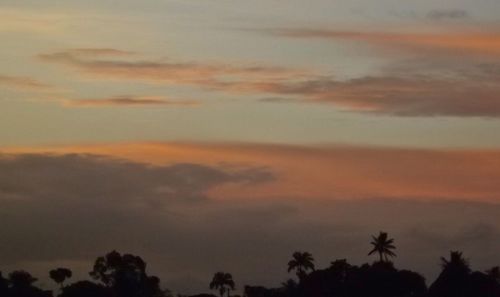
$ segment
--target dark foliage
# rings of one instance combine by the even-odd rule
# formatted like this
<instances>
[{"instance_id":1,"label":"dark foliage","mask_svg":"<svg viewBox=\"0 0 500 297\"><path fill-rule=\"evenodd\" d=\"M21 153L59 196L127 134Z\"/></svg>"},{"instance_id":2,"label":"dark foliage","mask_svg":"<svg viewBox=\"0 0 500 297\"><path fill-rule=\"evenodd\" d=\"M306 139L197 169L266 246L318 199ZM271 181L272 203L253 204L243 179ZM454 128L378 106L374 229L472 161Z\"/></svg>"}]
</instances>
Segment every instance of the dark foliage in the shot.
<instances>
[{"instance_id":1,"label":"dark foliage","mask_svg":"<svg viewBox=\"0 0 500 297\"><path fill-rule=\"evenodd\" d=\"M476 272L472 272L467 260L463 258L462 253L457 251L451 251L449 260L444 258L441 258L443 270L434 283L429 287L429 297L476 297L474 296L489 297L500 296L500 286L497 276L495 267L490 270L489 273Z\"/></svg>"},{"instance_id":2,"label":"dark foliage","mask_svg":"<svg viewBox=\"0 0 500 297\"><path fill-rule=\"evenodd\" d=\"M23 271L14 271L9 274L8 284L9 283L7 297L52 297L52 291L45 291L38 288L33 285L37 280L30 273Z\"/></svg>"},{"instance_id":3,"label":"dark foliage","mask_svg":"<svg viewBox=\"0 0 500 297\"><path fill-rule=\"evenodd\" d=\"M235 289L235 284L234 282L231 274L223 272L219 272L215 273L211 282L209 285L210 289L214 290L218 290L221 297L227 292L227 296L229 297L230 295L230 291Z\"/></svg>"},{"instance_id":4,"label":"dark foliage","mask_svg":"<svg viewBox=\"0 0 500 297\"><path fill-rule=\"evenodd\" d=\"M109 297L113 296L113 295L110 289L105 287L105 286L88 281L80 281L63 288L62 293L58 296L63 297Z\"/></svg>"},{"instance_id":5,"label":"dark foliage","mask_svg":"<svg viewBox=\"0 0 500 297\"><path fill-rule=\"evenodd\" d=\"M364 264L360 266L349 264L345 258L331 262L329 267L322 269L315 269L313 256L307 252L295 252L288 264L288 271L295 270L299 280L289 279L276 288L268 288L260 286L244 286L244 297L500 297L500 268L495 266L485 271L473 271L461 252L451 251L449 258L441 258L442 271L436 280L427 288L424 277L413 271L397 269L388 258L394 255L394 240L389 238L387 233L381 232L378 237L373 237L371 253L379 254L379 260L371 264ZM59 268L50 271L49 275L61 288L59 293L43 290L35 286L37 279L27 272L21 270L11 272L6 279L0 271L0 297L171 297L170 291L161 289L159 277L147 275L145 262L138 256L113 251L103 256L97 258L90 275L95 281L79 281L63 286L64 282L72 276L71 269ZM240 297L231 294L235 289L235 283L231 274L224 272L216 272L207 288L216 290L221 297ZM188 297L218 297L212 294L199 294Z\"/></svg>"},{"instance_id":6,"label":"dark foliage","mask_svg":"<svg viewBox=\"0 0 500 297\"><path fill-rule=\"evenodd\" d=\"M51 279L62 287L65 280L72 277L72 271L66 268L56 268L58 269L54 269L49 272L49 275Z\"/></svg>"},{"instance_id":7,"label":"dark foliage","mask_svg":"<svg viewBox=\"0 0 500 297\"><path fill-rule=\"evenodd\" d=\"M103 283L112 292L114 296L125 297L158 297L165 296L166 293L160 289L160 281L158 277L154 276L148 276L146 273L146 263L140 257L129 254L121 254L115 251L113 251L104 256L97 258L94 264L93 270L89 273L91 277Z\"/></svg>"}]
</instances>

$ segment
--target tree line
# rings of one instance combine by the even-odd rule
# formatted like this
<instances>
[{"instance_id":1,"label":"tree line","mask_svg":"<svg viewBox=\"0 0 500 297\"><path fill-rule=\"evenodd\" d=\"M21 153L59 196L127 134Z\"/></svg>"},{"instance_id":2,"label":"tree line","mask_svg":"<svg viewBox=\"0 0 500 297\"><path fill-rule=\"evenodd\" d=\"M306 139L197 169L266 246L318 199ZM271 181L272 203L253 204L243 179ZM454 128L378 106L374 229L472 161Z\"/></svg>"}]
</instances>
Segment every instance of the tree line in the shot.
<instances>
[{"instance_id":1,"label":"tree line","mask_svg":"<svg viewBox=\"0 0 500 297\"><path fill-rule=\"evenodd\" d=\"M441 257L442 270L438 277L428 286L424 277L417 272L397 269L391 261L396 255L394 241L387 233L381 232L376 236L372 236L370 255L377 255L377 259L372 263L358 266L350 264L344 259L335 260L326 268L316 269L312 253L298 251L294 253L287 267L289 273L295 272L296 278L289 279L276 288L268 288L261 286L244 285L243 296L248 297L500 297L500 269L497 265L485 271L473 271L468 262L459 251L451 251L449 257ZM141 257L112 251L104 256L97 258L89 275L92 280L83 280L69 283L73 272L67 268L56 268L48 272L50 277L60 288L53 291L41 289L34 284L38 281L28 272L21 270L10 272L5 278L0 271L0 297L152 297L173 297L173 293L160 287L160 280L157 276L147 275L146 264ZM207 287L221 297L241 297L233 294L236 286L231 274L226 272L216 272ZM203 293L189 297L218 297L214 294ZM182 294L177 297L187 297Z\"/></svg>"}]
</instances>

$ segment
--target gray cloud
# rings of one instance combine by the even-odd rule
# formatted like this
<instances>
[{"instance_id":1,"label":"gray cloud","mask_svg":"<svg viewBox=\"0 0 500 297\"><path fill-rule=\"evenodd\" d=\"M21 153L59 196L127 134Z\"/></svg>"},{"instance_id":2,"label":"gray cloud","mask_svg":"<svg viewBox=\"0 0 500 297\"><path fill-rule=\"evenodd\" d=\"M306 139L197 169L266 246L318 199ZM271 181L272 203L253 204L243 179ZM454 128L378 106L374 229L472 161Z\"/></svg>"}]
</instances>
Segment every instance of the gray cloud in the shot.
<instances>
[{"instance_id":1,"label":"gray cloud","mask_svg":"<svg viewBox=\"0 0 500 297\"><path fill-rule=\"evenodd\" d=\"M307 81L287 83L269 83L261 87L261 91L276 94L302 96L302 102L331 103L348 111L366 112L402 116L472 116L495 117L500 116L500 99L497 95L500 89L491 76L483 80L471 80L471 78L442 79L420 76L401 77L395 76L375 76L341 81L326 77L313 78ZM287 102L283 99L278 100L264 100L275 102ZM297 98L291 98L288 102L297 101Z\"/></svg>"},{"instance_id":2,"label":"gray cloud","mask_svg":"<svg viewBox=\"0 0 500 297\"><path fill-rule=\"evenodd\" d=\"M175 209L197 205L202 205L208 201L207 191L219 185L227 183L257 183L272 179L272 174L260 168L225 169L185 163L162 166L153 166L89 155L66 155L62 156L40 155L24 155L20 156L1 156L0 161L0 198L2 202L2 243L0 246L2 262L14 262L24 260L52 260L56 257L67 257L73 249L78 256L78 251L95 252L95 248L103 245L109 248L116 238L112 235L121 236L128 234L140 235L148 231L147 225L156 226L160 220L167 224L181 215Z\"/></svg>"},{"instance_id":3,"label":"gray cloud","mask_svg":"<svg viewBox=\"0 0 500 297\"><path fill-rule=\"evenodd\" d=\"M388 12L392 16L405 19L413 19L418 20L427 19L433 21L459 20L466 19L470 17L469 13L465 10L459 9L434 9L436 10L431 10L425 13L420 11L412 10L392 10Z\"/></svg>"},{"instance_id":4,"label":"gray cloud","mask_svg":"<svg viewBox=\"0 0 500 297\"><path fill-rule=\"evenodd\" d=\"M467 11L459 9L451 9L449 10L433 10L427 13L426 17L429 19L434 20L442 20L453 19L451 20L460 19L464 19L469 17L469 15Z\"/></svg>"},{"instance_id":5,"label":"gray cloud","mask_svg":"<svg viewBox=\"0 0 500 297\"><path fill-rule=\"evenodd\" d=\"M263 169L246 169L233 172L217 168L195 164L183 163L164 166L151 166L102 156L72 154L66 155L8 155L0 156L0 164L2 168L0 172L0 192L5 200L15 202L21 202L25 201L36 202L66 203L82 203L87 206L93 203L123 207L130 205L136 206L136 202L146 201L165 202L173 199L192 200L201 200L206 199L205 192L216 185L231 182L260 182L272 178L271 174ZM62 197L59 192L66 192Z\"/></svg>"}]
</instances>

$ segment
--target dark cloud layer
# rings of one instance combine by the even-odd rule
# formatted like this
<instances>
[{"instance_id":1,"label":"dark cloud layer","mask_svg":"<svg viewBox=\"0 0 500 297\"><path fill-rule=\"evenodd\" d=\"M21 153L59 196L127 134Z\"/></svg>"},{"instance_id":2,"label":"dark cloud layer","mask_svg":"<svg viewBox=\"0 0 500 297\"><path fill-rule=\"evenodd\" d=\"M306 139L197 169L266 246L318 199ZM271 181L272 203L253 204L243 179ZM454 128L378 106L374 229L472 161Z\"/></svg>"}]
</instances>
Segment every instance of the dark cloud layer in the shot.
<instances>
[{"instance_id":1,"label":"dark cloud layer","mask_svg":"<svg viewBox=\"0 0 500 297\"><path fill-rule=\"evenodd\" d=\"M228 183L245 183L250 186L277 178L263 168L219 167L185 163L160 166L153 166L90 155L5 155L0 158L0 266L30 269L43 266L45 270L66 262L88 263L88 270L93 258L112 249L140 254L148 261L150 270L163 278L165 285L186 293L206 290L206 284L213 272L222 269L232 272L240 288L245 283L275 285L287 277L285 265L290 254L296 249L309 250L316 256L319 266L327 265L332 259L346 257L356 263L368 260L369 235L381 229L389 231L396 239L398 250L397 265L420 270L432 278L437 271L438 257L447 253L449 249L462 249L471 260L473 267L482 269L500 262L500 258L496 252L500 242L500 209L499 205L468 202L423 202L383 199L326 201L313 199L297 201L292 199L270 200L210 199L208 192L215 187ZM77 275L84 275L87 270L75 267Z\"/></svg>"}]
</instances>

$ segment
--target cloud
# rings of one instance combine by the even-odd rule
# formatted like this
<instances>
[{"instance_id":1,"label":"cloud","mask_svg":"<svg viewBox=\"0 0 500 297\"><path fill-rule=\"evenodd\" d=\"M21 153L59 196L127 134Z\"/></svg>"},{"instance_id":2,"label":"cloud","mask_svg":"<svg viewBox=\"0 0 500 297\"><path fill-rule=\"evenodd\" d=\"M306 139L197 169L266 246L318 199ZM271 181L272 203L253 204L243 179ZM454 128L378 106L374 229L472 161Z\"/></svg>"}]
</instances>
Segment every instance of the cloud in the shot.
<instances>
[{"instance_id":1,"label":"cloud","mask_svg":"<svg viewBox=\"0 0 500 297\"><path fill-rule=\"evenodd\" d=\"M110 48L77 48L75 49L70 49L66 51L69 53L78 56L90 57L111 56L128 56L135 55L135 53L130 51L126 51Z\"/></svg>"},{"instance_id":2,"label":"cloud","mask_svg":"<svg viewBox=\"0 0 500 297\"><path fill-rule=\"evenodd\" d=\"M453 9L449 10L433 10L428 13L426 17L429 19L434 20L442 20L453 19L451 20L460 19L464 19L469 17L467 11L459 9Z\"/></svg>"},{"instance_id":3,"label":"cloud","mask_svg":"<svg viewBox=\"0 0 500 297\"><path fill-rule=\"evenodd\" d=\"M38 55L43 61L62 64L73 67L83 72L100 78L134 80L140 80L152 83L160 83L193 85L208 88L218 88L227 84L267 80L280 80L303 76L304 72L286 68L248 65L250 66L235 66L227 64L213 63L200 63L157 60L103 59L103 49L78 49ZM106 49L106 54L123 56L121 50Z\"/></svg>"},{"instance_id":4,"label":"cloud","mask_svg":"<svg viewBox=\"0 0 500 297\"><path fill-rule=\"evenodd\" d=\"M418 269L431 278L437 274L437 260L451 249L463 249L475 269L484 269L500 260L496 248L499 243L500 207L496 204L461 201L415 201L405 197L378 199L318 199L313 189L318 185L304 183L310 191L306 198L294 199L286 194L280 199L270 196L253 199L254 187L288 177L274 175L274 169L264 169L260 166L212 166L197 161L195 153L190 163L151 164L102 156L78 154L5 154L0 157L0 233L0 263L4 271L23 269L39 271L36 276L44 280L49 269L66 264L75 271L75 278L85 277L96 257L113 249L139 254L147 261L149 271L160 276L165 286L183 293L196 293L204 291L214 271L223 270L232 272L240 289L246 284L277 285L287 278L286 263L294 250L306 250L312 252L320 268L337 258L348 258L353 264L371 260L368 256L370 235L385 229L395 238L398 249L397 266L403 268ZM278 164L283 155L290 162L303 162L313 166L302 175L322 176L325 167L333 167L338 175L325 175L324 180L339 183L339 177L353 174L341 166L342 159L352 164L359 156L373 175L400 175L405 172L414 179L419 178L408 160L391 150L365 158L359 151L351 157L347 148L340 150L339 160L324 159L328 153L321 149L270 147L260 151L255 149L255 160L267 159L266 151L270 152ZM221 200L211 195L210 190L225 184L246 184L239 193ZM463 155L440 155L436 160L428 155L429 161L420 167L428 169L445 166L435 160L453 163L463 159ZM403 163L400 171L390 167L375 169L376 164L370 165L368 159L375 163L384 155L394 164ZM234 165L234 152L221 151L216 159L222 158ZM396 193L401 184L397 179L390 178ZM431 174L428 180L437 179L443 184L447 181ZM325 165L317 174L313 169L321 163ZM467 171L462 162L455 167ZM142 157L152 157L146 151L142 151ZM248 149L240 154L250 157ZM215 156L206 146L207 155ZM479 181L485 177L476 172ZM459 179L454 181L458 186L463 180ZM130 151L130 147L121 147L125 151ZM163 157L171 157L171 150ZM415 159L415 165L423 160ZM313 161L318 155L321 160Z\"/></svg>"},{"instance_id":5,"label":"cloud","mask_svg":"<svg viewBox=\"0 0 500 297\"><path fill-rule=\"evenodd\" d=\"M167 106L190 107L195 107L200 105L200 103L196 101L190 100L171 100L163 97L155 96L128 96L119 96L107 98L91 99L79 99L67 100L63 101L63 105L71 107L110 107L114 106L121 107L131 107L135 106L139 107L144 106Z\"/></svg>"},{"instance_id":6,"label":"cloud","mask_svg":"<svg viewBox=\"0 0 500 297\"><path fill-rule=\"evenodd\" d=\"M17 90L40 91L52 89L52 86L41 82L33 78L20 76L16 76L0 75L0 86L17 89Z\"/></svg>"},{"instance_id":7,"label":"cloud","mask_svg":"<svg viewBox=\"0 0 500 297\"><path fill-rule=\"evenodd\" d=\"M481 80L469 78L442 79L418 76L410 77L381 76L377 77L364 77L340 82L330 78L321 78L295 83L270 83L262 86L262 92L284 95L300 95L308 102L331 103L345 110L404 116L461 116L496 117L500 116L500 98L498 94L500 90L494 77L485 77Z\"/></svg>"},{"instance_id":8,"label":"cloud","mask_svg":"<svg viewBox=\"0 0 500 297\"><path fill-rule=\"evenodd\" d=\"M38 197L54 203L63 205L71 200L75 203L80 203L84 206L90 206L98 204L102 207L127 208L131 206L138 207L147 207L148 200L153 206L171 202L172 198L181 201L194 201L208 199L205 192L211 188L220 184L231 182L235 183L246 182L254 183L272 179L272 175L264 170L249 168L231 172L226 169L187 163L178 163L167 166L151 166L133 162L98 156L73 154L63 155L46 155L26 154L24 155L0 155L0 163L2 168L0 192L3 199L21 202L27 200L32 201ZM31 181L24 185L18 185L20 175L24 181ZM68 192L63 196L57 195L58 191ZM112 191L114 195L107 195Z\"/></svg>"},{"instance_id":9,"label":"cloud","mask_svg":"<svg viewBox=\"0 0 500 297\"><path fill-rule=\"evenodd\" d=\"M306 39L343 40L357 41L387 49L395 49L416 54L451 55L455 56L460 55L486 56L497 57L500 55L500 34L497 32L469 32L423 33L406 33L374 31L342 31L325 29L297 28L285 28L283 29L273 29L255 30L258 32L278 36L293 38Z\"/></svg>"},{"instance_id":10,"label":"cloud","mask_svg":"<svg viewBox=\"0 0 500 297\"><path fill-rule=\"evenodd\" d=\"M458 200L492 202L499 202L500 186L497 181L500 177L500 152L496 150L436 150L368 147L336 146L327 146L323 147L282 145L216 143L212 144L166 143L133 143L126 145L97 145L62 147L3 149L3 151L13 153L50 153L65 154L75 152L83 154L97 154L116 157L153 164L192 163L214 166L221 164L238 164L249 167L268 168L278 177L271 182L247 187L243 184L226 184L210 190L211 195L220 199L235 197L258 199L293 197L304 199L315 197L323 199L367 199L375 197L387 199L395 199L403 197L419 200Z\"/></svg>"},{"instance_id":11,"label":"cloud","mask_svg":"<svg viewBox=\"0 0 500 297\"><path fill-rule=\"evenodd\" d=\"M0 28L0 32L26 32L39 34L40 33L51 33L60 32L66 26L61 21L67 20L69 16L61 14L45 13L38 11L34 12L30 10L6 8L5 6L0 11L0 17L2 20L2 25Z\"/></svg>"},{"instance_id":12,"label":"cloud","mask_svg":"<svg viewBox=\"0 0 500 297\"><path fill-rule=\"evenodd\" d=\"M413 74L390 73L377 76L368 76L342 81L320 74L276 67L239 67L224 65L188 63L141 61L124 59L129 54L120 50L108 49L80 49L41 55L42 60L68 65L86 73L110 79L147 81L153 83L180 84L239 95L258 95L264 98L274 98L260 101L287 102L330 103L344 111L366 112L399 116L450 116L473 117L498 117L500 113L500 99L497 95L500 90L497 81L497 75L492 75L494 69L486 67L475 67L462 72L458 72L452 77ZM70 106L150 105L173 105L172 101L124 96L113 98L72 100L64 102ZM342 33L351 37L352 33ZM292 34L302 34L297 31ZM335 36L343 35L337 32ZM284 97L289 98L276 100Z\"/></svg>"}]
</instances>

